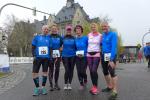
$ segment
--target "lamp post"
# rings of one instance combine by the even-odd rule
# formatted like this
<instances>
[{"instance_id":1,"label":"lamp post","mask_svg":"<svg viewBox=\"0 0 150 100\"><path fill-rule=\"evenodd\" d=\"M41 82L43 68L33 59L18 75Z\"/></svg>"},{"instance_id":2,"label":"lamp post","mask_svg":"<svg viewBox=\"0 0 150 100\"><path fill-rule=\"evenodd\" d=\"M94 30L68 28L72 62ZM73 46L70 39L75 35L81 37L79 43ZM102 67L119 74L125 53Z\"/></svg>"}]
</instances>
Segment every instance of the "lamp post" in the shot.
<instances>
[{"instance_id":1,"label":"lamp post","mask_svg":"<svg viewBox=\"0 0 150 100\"><path fill-rule=\"evenodd\" d=\"M142 40L142 45L144 48L144 39L146 35L150 34L150 28L149 31L143 35Z\"/></svg>"},{"instance_id":2,"label":"lamp post","mask_svg":"<svg viewBox=\"0 0 150 100\"><path fill-rule=\"evenodd\" d=\"M16 6L30 10L32 10L34 14L35 16L36 14L35 13L37 12L49 15L51 16L51 14L49 14L49 13L38 10L35 9L37 8L31 8L20 5L13 3L8 3L4 5L0 8L0 16L1 14L1 13L4 7L11 5Z\"/></svg>"}]
</instances>

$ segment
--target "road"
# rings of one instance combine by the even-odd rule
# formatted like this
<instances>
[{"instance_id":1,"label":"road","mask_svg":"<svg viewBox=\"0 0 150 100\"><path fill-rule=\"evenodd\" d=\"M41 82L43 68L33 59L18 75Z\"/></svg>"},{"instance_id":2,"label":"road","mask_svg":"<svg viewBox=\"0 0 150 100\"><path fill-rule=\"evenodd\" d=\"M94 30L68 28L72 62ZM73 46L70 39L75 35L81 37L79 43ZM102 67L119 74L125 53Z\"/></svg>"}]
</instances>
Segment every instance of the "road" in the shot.
<instances>
[{"instance_id":1,"label":"road","mask_svg":"<svg viewBox=\"0 0 150 100\"><path fill-rule=\"evenodd\" d=\"M41 95L37 97L32 97L32 92L34 85L32 81L31 71L32 69L32 64L20 64L18 65L13 65L12 68L14 71L14 76L8 76L10 77L4 79L0 79L1 84L3 82L2 87L0 83L0 100L108 100L108 98L110 94L106 93L99 93L98 95L94 95L94 96L89 93L89 90L91 86L91 82L89 74L89 72L87 69L88 77L88 84L86 88L82 91L79 90L79 84L76 72L76 70L75 70L72 84L73 90L68 92L63 90L64 80L63 81L64 70L62 65L60 72L59 84L62 90L58 91L48 91L48 95ZM117 69L117 73L119 78L118 82L118 86L119 94L117 100L150 100L150 72L144 63L140 64L138 63L136 64L119 64ZM105 87L105 83L103 75L101 70L101 66L100 65L98 70L99 76L99 87L100 89ZM47 81L47 89L49 89L49 84ZM6 88L8 84L9 88Z\"/></svg>"}]
</instances>

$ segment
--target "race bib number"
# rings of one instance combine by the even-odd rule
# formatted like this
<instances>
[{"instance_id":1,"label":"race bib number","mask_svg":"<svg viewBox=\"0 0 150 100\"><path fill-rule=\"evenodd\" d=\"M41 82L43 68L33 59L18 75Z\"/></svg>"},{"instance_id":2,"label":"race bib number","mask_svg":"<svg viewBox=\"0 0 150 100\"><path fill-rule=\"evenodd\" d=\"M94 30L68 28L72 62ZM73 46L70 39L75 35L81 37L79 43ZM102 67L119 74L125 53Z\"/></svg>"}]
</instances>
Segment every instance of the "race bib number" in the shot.
<instances>
[{"instance_id":1,"label":"race bib number","mask_svg":"<svg viewBox=\"0 0 150 100\"><path fill-rule=\"evenodd\" d=\"M82 50L78 50L80 51L76 51L76 56L84 56L84 51Z\"/></svg>"},{"instance_id":2,"label":"race bib number","mask_svg":"<svg viewBox=\"0 0 150 100\"><path fill-rule=\"evenodd\" d=\"M110 61L111 53L105 53L104 56L104 61Z\"/></svg>"},{"instance_id":3,"label":"race bib number","mask_svg":"<svg viewBox=\"0 0 150 100\"><path fill-rule=\"evenodd\" d=\"M39 55L48 55L48 47L39 47Z\"/></svg>"},{"instance_id":4,"label":"race bib number","mask_svg":"<svg viewBox=\"0 0 150 100\"><path fill-rule=\"evenodd\" d=\"M52 57L53 55L53 59L54 58L60 57L60 51L58 50L53 50Z\"/></svg>"}]
</instances>

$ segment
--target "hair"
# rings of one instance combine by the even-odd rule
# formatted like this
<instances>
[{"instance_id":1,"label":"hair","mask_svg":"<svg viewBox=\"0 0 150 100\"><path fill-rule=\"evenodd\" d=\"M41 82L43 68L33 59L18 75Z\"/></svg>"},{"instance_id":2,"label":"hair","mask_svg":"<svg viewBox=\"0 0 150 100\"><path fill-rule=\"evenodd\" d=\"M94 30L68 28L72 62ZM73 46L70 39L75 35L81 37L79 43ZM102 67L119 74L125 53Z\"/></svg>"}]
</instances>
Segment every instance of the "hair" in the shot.
<instances>
[{"instance_id":1,"label":"hair","mask_svg":"<svg viewBox=\"0 0 150 100\"><path fill-rule=\"evenodd\" d=\"M104 21L101 23L101 27L103 25L108 25L109 27L109 23L106 21Z\"/></svg>"},{"instance_id":2,"label":"hair","mask_svg":"<svg viewBox=\"0 0 150 100\"><path fill-rule=\"evenodd\" d=\"M42 28L43 31L45 28L49 29L48 25L43 25Z\"/></svg>"},{"instance_id":3,"label":"hair","mask_svg":"<svg viewBox=\"0 0 150 100\"><path fill-rule=\"evenodd\" d=\"M82 33L83 33L83 27L80 25L76 25L74 29L74 32L76 32L76 29L80 28Z\"/></svg>"},{"instance_id":4,"label":"hair","mask_svg":"<svg viewBox=\"0 0 150 100\"><path fill-rule=\"evenodd\" d=\"M91 27L93 26L97 27L96 28L98 32L98 24L96 23L91 23L90 27L91 25Z\"/></svg>"},{"instance_id":5,"label":"hair","mask_svg":"<svg viewBox=\"0 0 150 100\"><path fill-rule=\"evenodd\" d=\"M58 27L57 24L52 24L50 28L55 27L59 28Z\"/></svg>"}]
</instances>

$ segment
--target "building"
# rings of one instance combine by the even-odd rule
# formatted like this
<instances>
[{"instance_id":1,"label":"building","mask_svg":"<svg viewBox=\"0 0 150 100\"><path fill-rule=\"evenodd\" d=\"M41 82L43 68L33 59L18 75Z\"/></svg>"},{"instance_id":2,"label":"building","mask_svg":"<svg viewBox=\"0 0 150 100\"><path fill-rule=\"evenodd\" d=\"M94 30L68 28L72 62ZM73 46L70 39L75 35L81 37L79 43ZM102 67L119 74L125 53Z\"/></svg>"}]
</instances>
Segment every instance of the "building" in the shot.
<instances>
[{"instance_id":1,"label":"building","mask_svg":"<svg viewBox=\"0 0 150 100\"><path fill-rule=\"evenodd\" d=\"M42 31L41 30L42 25L47 24L50 26L55 23L58 25L61 35L64 35L65 33L65 26L68 25L68 24L73 26L73 27L78 24L83 25L85 23L89 23L94 22L99 20L99 18L90 19L88 15L84 10L82 6L78 3L75 3L74 0L67 0L66 5L55 15L48 16L50 17L47 20L45 16L43 20L44 21L39 21L35 20L34 24L36 29L38 33Z\"/></svg>"}]
</instances>

